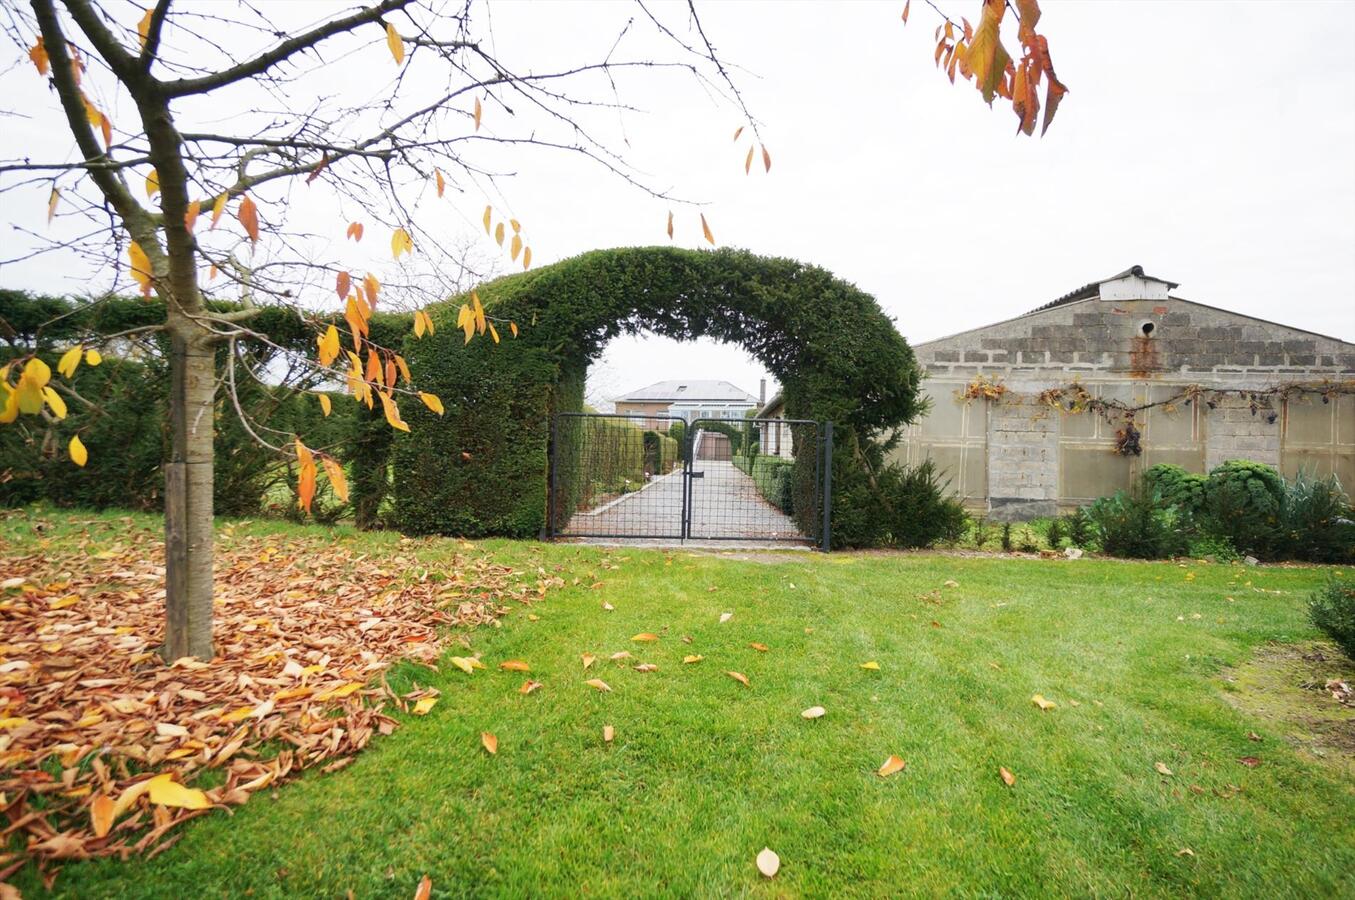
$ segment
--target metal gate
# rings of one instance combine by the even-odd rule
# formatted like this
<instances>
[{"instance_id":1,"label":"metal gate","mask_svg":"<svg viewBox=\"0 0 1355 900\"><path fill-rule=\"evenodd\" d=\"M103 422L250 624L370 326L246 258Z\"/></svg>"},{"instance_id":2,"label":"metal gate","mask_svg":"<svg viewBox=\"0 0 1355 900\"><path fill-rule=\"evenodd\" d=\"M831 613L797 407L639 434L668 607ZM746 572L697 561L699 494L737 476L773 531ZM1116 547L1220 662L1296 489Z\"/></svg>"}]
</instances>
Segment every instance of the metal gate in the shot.
<instances>
[{"instance_id":1,"label":"metal gate","mask_svg":"<svg viewBox=\"0 0 1355 900\"><path fill-rule=\"evenodd\" d=\"M831 533L831 423L783 419L683 419L666 415L559 413L551 422L546 536L670 540L792 542L829 548Z\"/></svg>"}]
</instances>

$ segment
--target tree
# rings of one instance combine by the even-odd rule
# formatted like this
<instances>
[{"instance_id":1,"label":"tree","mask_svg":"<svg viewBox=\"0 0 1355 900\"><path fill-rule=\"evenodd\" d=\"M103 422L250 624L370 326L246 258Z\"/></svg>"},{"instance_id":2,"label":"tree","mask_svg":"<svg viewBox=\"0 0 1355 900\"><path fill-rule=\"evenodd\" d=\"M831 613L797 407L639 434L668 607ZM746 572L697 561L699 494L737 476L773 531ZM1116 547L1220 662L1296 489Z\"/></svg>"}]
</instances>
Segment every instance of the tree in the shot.
<instances>
[{"instance_id":1,"label":"tree","mask_svg":"<svg viewBox=\"0 0 1355 900\"><path fill-rule=\"evenodd\" d=\"M689 8L690 42L641 3L642 18L672 47L674 59L621 58L626 22L607 56L549 72L521 71L481 39L471 4L449 10L426 0L387 0L304 27L281 21L287 8L259 7L243 22L227 22L205 8L176 8L171 0L160 0L136 21L96 0L30 0L31 16L16 12L8 29L50 87L77 148L78 162L10 160L0 163L0 175L23 177L2 190L49 184L49 213L88 219L95 229L77 243L81 252L98 254L164 303L164 320L115 335L94 335L65 354L57 368L62 375L97 361L97 346L161 332L169 346L171 448L165 463L166 613L165 659L212 656L212 437L219 395L237 412L237 344L269 339L250 325L262 307L287 306L314 326L319 358L307 362L370 407L378 401L391 428L406 429L397 402L414 396L440 414L440 398L417 391L399 354L368 339L370 315L394 294L406 309L450 294L446 267L465 275L465 262L441 251L441 236L422 227L415 214L426 193L488 194L497 173L473 152L479 144L578 154L661 199L623 158L576 119L584 106L625 108L620 101L570 91L589 77L610 83L630 71L664 69L717 86L741 106L728 75ZM336 225L355 245L373 227L383 227L405 279L396 285L325 259L317 238L289 224L287 205L297 184L328 187L345 208L361 207L363 214ZM34 352L5 366L0 422L25 414L63 418L67 391ZM371 47L382 47L395 77L371 99L332 95L334 72ZM303 443L255 431L258 442L297 458L301 502L308 507L321 466L341 493L343 468ZM521 222L497 214L491 202L483 211L483 224L512 262L531 267L531 249ZM461 310L466 339L519 327L487 317L477 300ZM129 98L136 110L136 125L124 128L111 119L115 98ZM344 306L342 317L325 311L317 292L333 289ZM76 434L68 446L72 462L83 465L86 453ZM505 127L492 135L481 129L485 116L497 116ZM415 334L434 327L428 316L415 311ZM236 300L240 308L221 310L214 299ZM269 94L282 101L280 110L262 105ZM223 373L216 362L222 345L228 349ZM262 35L268 47L246 53ZM416 246L425 262L410 264Z\"/></svg>"}]
</instances>

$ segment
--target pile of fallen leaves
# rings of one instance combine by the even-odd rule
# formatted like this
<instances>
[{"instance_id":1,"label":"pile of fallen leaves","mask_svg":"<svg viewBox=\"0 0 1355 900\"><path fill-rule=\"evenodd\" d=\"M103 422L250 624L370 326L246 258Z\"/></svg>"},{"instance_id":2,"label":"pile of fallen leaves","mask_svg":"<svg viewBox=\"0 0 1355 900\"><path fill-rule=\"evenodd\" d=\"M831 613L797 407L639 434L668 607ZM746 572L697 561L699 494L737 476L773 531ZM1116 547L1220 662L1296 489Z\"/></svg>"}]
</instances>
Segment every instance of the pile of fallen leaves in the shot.
<instances>
[{"instance_id":1,"label":"pile of fallen leaves","mask_svg":"<svg viewBox=\"0 0 1355 900\"><path fill-rule=\"evenodd\" d=\"M418 563L418 542L408 542L409 554L370 558L342 544L307 539L226 535L217 551L215 609L216 658L208 662L185 658L167 666L157 655L164 624L163 544L148 532L137 532L115 544L56 542L27 556L0 545L0 794L4 847L25 839L19 852L0 853L0 881L34 857L50 880L57 860L163 851L182 835L167 836L177 825L212 809L242 804L253 794L305 768L340 769L377 733L388 734L397 726L387 708L426 712L436 700L432 689L396 695L378 675L399 658L433 664L440 651L436 626L494 622L510 599L529 602L545 593L551 579L528 581L464 543L454 558L429 566ZM217 770L206 790L191 786L206 770Z\"/></svg>"}]
</instances>

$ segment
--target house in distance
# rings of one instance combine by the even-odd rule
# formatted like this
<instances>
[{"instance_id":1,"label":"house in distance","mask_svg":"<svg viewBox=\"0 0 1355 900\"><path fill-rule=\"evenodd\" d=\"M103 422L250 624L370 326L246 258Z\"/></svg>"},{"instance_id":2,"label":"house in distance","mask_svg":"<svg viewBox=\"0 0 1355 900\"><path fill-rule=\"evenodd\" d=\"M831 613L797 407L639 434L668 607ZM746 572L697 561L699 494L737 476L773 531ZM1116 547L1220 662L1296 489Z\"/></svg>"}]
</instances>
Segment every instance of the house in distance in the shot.
<instances>
[{"instance_id":1,"label":"house in distance","mask_svg":"<svg viewBox=\"0 0 1355 900\"><path fill-rule=\"evenodd\" d=\"M1172 463L1201 474L1232 458L1271 464L1292 480L1300 471L1319 476L1335 474L1347 490L1355 489L1355 344L1177 297L1177 284L1134 268L1086 285L1016 318L916 345L914 351L927 376L922 387L932 402L929 414L907 428L894 458L910 465L931 458L970 507L1002 521L1051 515L1130 487L1139 472L1156 463Z\"/></svg>"},{"instance_id":2,"label":"house in distance","mask_svg":"<svg viewBox=\"0 0 1355 900\"><path fill-rule=\"evenodd\" d=\"M697 419L717 419L740 420L759 405L759 399L727 381L719 380L670 380L655 383L613 399L616 414L675 417L690 423ZM644 427L665 432L671 423L668 419L655 418L644 422ZM761 388L765 392L765 380Z\"/></svg>"}]
</instances>

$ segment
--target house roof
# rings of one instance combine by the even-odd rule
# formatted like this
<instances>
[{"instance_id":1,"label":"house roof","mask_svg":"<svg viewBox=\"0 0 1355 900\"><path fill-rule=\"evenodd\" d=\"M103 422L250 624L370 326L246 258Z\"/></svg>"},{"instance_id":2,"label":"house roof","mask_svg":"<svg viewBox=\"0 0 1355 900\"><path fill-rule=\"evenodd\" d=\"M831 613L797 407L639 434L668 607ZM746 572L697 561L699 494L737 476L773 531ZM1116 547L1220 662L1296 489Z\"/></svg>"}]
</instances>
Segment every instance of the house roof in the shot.
<instances>
[{"instance_id":1,"label":"house roof","mask_svg":"<svg viewBox=\"0 0 1355 900\"><path fill-rule=\"evenodd\" d=\"M785 405L782 391L778 390L768 401L755 412L755 418L762 418L769 417L772 412L778 410Z\"/></svg>"},{"instance_id":2,"label":"house roof","mask_svg":"<svg viewBox=\"0 0 1355 900\"><path fill-rule=\"evenodd\" d=\"M613 402L680 402L707 401L756 403L757 398L729 382L721 380L671 380L658 382L615 398Z\"/></svg>"},{"instance_id":3,"label":"house roof","mask_svg":"<svg viewBox=\"0 0 1355 900\"><path fill-rule=\"evenodd\" d=\"M1027 314L1041 311L1081 300L1091 299L1099 296L1101 285L1108 282L1117 281L1132 276L1168 285L1168 290L1175 289L1180 284L1145 274L1142 266L1134 265L1120 273L1086 284L1028 312Z\"/></svg>"}]
</instances>

